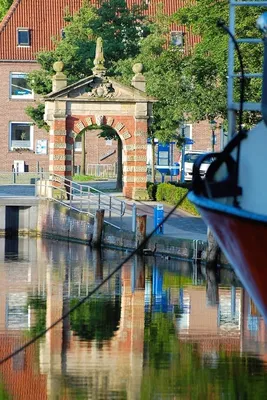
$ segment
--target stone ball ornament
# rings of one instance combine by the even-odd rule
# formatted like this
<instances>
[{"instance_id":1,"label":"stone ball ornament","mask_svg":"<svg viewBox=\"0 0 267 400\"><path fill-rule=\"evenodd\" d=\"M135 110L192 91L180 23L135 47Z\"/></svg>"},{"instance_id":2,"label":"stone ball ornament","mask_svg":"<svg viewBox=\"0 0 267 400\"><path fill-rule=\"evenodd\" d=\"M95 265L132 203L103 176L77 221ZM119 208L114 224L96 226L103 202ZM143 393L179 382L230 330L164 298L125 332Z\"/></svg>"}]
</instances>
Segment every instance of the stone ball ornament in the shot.
<instances>
[{"instance_id":1,"label":"stone ball ornament","mask_svg":"<svg viewBox=\"0 0 267 400\"><path fill-rule=\"evenodd\" d=\"M61 61L57 61L53 64L53 68L56 73L62 72L64 68L64 63Z\"/></svg>"},{"instance_id":2,"label":"stone ball ornament","mask_svg":"<svg viewBox=\"0 0 267 400\"><path fill-rule=\"evenodd\" d=\"M133 65L132 69L135 74L139 74L142 73L143 69L143 64L141 63L137 63Z\"/></svg>"}]
</instances>

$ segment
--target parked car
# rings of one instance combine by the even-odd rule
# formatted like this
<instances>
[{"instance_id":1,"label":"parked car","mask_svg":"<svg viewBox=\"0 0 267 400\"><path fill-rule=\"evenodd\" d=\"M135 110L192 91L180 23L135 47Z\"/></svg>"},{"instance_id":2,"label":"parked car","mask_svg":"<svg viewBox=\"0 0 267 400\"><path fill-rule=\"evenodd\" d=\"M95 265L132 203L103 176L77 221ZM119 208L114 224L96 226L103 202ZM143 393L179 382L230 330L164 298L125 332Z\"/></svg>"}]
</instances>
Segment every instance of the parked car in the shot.
<instances>
[{"instance_id":1,"label":"parked car","mask_svg":"<svg viewBox=\"0 0 267 400\"><path fill-rule=\"evenodd\" d=\"M190 181L192 180L193 170L193 165L196 160L200 155L205 154L205 152L203 151L187 151L185 152L184 161L184 180L186 181ZM210 164L212 160L213 159L208 159L204 161L205 162L201 165L200 172L201 176L204 177ZM180 161L180 166L182 162L182 156L181 154Z\"/></svg>"}]
</instances>

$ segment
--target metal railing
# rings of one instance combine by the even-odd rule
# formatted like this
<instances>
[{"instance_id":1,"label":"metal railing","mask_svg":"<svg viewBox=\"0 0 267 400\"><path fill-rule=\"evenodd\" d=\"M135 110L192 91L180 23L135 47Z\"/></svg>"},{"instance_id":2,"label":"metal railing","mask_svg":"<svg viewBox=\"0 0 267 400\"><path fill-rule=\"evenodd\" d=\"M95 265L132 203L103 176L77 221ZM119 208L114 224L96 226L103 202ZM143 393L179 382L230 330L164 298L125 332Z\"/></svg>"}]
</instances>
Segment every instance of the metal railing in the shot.
<instances>
[{"instance_id":1,"label":"metal railing","mask_svg":"<svg viewBox=\"0 0 267 400\"><path fill-rule=\"evenodd\" d=\"M117 165L115 164L88 164L86 170L87 175L89 175L104 178L116 178L117 176Z\"/></svg>"},{"instance_id":2,"label":"metal railing","mask_svg":"<svg viewBox=\"0 0 267 400\"><path fill-rule=\"evenodd\" d=\"M57 202L64 205L69 208L79 212L93 216L94 216L97 209L105 209L105 213L104 222L118 229L123 229L124 225L123 217L131 217L131 214L126 215L126 206L125 202L113 196L111 196L99 190L87 185L78 183L65 178L59 175L53 174L49 174L49 178L40 176L36 183L36 197L52 199Z\"/></svg>"}]
</instances>

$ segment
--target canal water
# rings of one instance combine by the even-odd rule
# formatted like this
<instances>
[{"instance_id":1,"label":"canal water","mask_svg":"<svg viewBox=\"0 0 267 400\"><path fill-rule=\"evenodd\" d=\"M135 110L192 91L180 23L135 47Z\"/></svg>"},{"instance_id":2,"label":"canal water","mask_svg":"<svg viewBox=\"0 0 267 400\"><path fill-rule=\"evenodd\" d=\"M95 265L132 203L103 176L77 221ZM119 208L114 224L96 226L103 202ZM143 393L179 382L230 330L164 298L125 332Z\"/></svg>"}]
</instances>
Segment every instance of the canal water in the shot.
<instances>
[{"instance_id":1,"label":"canal water","mask_svg":"<svg viewBox=\"0 0 267 400\"><path fill-rule=\"evenodd\" d=\"M123 400L156 399L265 399L267 395L267 332L266 327L254 304L230 269L222 269L216 273L204 269L189 262L149 256L151 257L135 257L129 261L95 294L38 341L0 366L0 399L40 400L45 399L114 399ZM40 239L22 238L18 240L0 239L0 359L17 349L47 327L74 306L110 273L125 257L125 253L112 250L94 251L83 245Z\"/></svg>"}]
</instances>

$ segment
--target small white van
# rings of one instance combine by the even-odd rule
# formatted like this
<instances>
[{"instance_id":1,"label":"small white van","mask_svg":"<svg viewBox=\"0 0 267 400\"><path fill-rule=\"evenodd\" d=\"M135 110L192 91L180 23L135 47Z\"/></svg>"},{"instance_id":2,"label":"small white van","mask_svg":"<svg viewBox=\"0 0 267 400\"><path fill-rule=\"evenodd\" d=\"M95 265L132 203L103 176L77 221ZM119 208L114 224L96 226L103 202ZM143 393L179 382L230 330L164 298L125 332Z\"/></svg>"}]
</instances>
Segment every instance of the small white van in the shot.
<instances>
[{"instance_id":1,"label":"small white van","mask_svg":"<svg viewBox=\"0 0 267 400\"><path fill-rule=\"evenodd\" d=\"M184 162L184 180L186 181L190 181L192 180L193 170L193 165L196 160L200 155L205 154L207 153L203 151L185 151ZM204 177L210 164L212 160L206 159L200 168L200 173L201 177ZM182 161L182 156L181 154L180 161L180 166Z\"/></svg>"}]
</instances>

